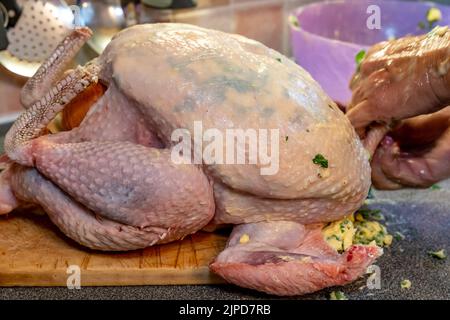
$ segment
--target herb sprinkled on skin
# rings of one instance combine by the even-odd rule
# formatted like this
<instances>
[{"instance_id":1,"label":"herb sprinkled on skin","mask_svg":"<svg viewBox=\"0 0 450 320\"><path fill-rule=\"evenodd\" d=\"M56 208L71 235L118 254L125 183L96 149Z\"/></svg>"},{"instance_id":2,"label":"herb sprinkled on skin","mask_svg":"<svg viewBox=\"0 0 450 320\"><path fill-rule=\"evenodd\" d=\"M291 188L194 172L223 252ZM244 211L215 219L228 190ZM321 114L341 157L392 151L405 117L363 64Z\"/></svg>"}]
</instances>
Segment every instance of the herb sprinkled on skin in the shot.
<instances>
[{"instance_id":1,"label":"herb sprinkled on skin","mask_svg":"<svg viewBox=\"0 0 450 320\"><path fill-rule=\"evenodd\" d=\"M442 249L438 251L429 251L428 254L433 257L439 259L443 260L447 257L445 252L444 249Z\"/></svg>"},{"instance_id":2,"label":"herb sprinkled on skin","mask_svg":"<svg viewBox=\"0 0 450 320\"><path fill-rule=\"evenodd\" d=\"M436 184L432 184L434 185L430 186L430 189L433 190L439 190L442 188L438 185Z\"/></svg>"},{"instance_id":3,"label":"herb sprinkled on skin","mask_svg":"<svg viewBox=\"0 0 450 320\"><path fill-rule=\"evenodd\" d=\"M323 168L328 168L328 161L324 156L320 154L316 154L312 161L313 161L314 164L318 165Z\"/></svg>"},{"instance_id":4,"label":"herb sprinkled on skin","mask_svg":"<svg viewBox=\"0 0 450 320\"><path fill-rule=\"evenodd\" d=\"M330 294L330 300L348 300L348 299L342 291L332 291Z\"/></svg>"},{"instance_id":5,"label":"herb sprinkled on skin","mask_svg":"<svg viewBox=\"0 0 450 320\"><path fill-rule=\"evenodd\" d=\"M282 59L280 58L276 58L277 61L281 63L282 61Z\"/></svg>"},{"instance_id":6,"label":"herb sprinkled on skin","mask_svg":"<svg viewBox=\"0 0 450 320\"><path fill-rule=\"evenodd\" d=\"M355 61L357 66L357 70L359 71L361 63L364 58L366 54L366 51L365 50L361 50L356 54L355 59Z\"/></svg>"},{"instance_id":7,"label":"herb sprinkled on skin","mask_svg":"<svg viewBox=\"0 0 450 320\"><path fill-rule=\"evenodd\" d=\"M286 136L285 138L285 142L288 142L289 138L289 136Z\"/></svg>"}]
</instances>

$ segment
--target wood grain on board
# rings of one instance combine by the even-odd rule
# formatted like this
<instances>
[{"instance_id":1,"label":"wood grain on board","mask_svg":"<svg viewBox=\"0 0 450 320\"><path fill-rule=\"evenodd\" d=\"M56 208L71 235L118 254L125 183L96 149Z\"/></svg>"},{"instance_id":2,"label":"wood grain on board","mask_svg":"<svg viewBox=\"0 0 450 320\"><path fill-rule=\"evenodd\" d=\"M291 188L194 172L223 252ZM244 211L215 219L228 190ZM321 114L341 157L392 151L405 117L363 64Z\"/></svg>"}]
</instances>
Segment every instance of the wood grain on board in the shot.
<instances>
[{"instance_id":1,"label":"wood grain on board","mask_svg":"<svg viewBox=\"0 0 450 320\"><path fill-rule=\"evenodd\" d=\"M67 282L67 268L71 265L79 265L81 272L81 285L90 286L113 285L154 285L187 284L210 284L224 282L220 278L209 272L208 265L223 248L226 241L226 235L213 233L199 232L180 241L129 252L108 253L87 249L70 240L56 228L46 216L21 212L0 218L0 286L65 286Z\"/></svg>"}]
</instances>

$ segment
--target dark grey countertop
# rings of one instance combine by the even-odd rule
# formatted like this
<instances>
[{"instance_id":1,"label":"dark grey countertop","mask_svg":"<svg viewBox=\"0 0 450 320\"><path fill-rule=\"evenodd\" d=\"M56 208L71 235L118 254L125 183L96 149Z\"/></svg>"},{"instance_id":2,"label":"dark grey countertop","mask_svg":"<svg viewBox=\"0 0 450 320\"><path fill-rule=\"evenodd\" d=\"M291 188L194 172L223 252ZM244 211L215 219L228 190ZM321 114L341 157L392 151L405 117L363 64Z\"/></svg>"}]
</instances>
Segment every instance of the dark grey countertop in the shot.
<instances>
[{"instance_id":1,"label":"dark grey countertop","mask_svg":"<svg viewBox=\"0 0 450 320\"><path fill-rule=\"evenodd\" d=\"M374 263L380 268L381 289L369 289L365 286L367 276L345 287L327 289L307 296L293 297L293 299L327 299L331 290L341 290L351 299L450 299L450 258L439 260L428 255L428 251L443 249L450 254L450 180L439 183L441 190L413 190L409 189L387 192L373 191L374 199L368 200L369 207L381 210L386 219L385 223L390 233L401 232L406 238L402 240L394 240L392 246L384 250L384 255ZM153 286L111 287L83 287L78 290L70 290L64 287L30 287L0 288L0 299L164 299L266 299L275 297L229 285L201 285L197 286ZM400 282L407 278L413 283L409 290L401 289ZM1 136L5 131L4 126L0 126L0 144L3 145Z\"/></svg>"},{"instance_id":2,"label":"dark grey countertop","mask_svg":"<svg viewBox=\"0 0 450 320\"><path fill-rule=\"evenodd\" d=\"M388 230L392 233L399 231L405 236L405 240L394 240L392 246L384 250L384 255L375 263L380 269L381 289L368 289L366 285L367 276L345 287L327 289L313 294L301 297L293 297L293 299L327 299L331 290L342 290L349 299L450 299L450 259L439 260L428 255L429 250L445 249L448 254L450 247L450 209L448 193L446 189L431 191L403 191L391 193L396 194L400 193L409 201L400 201L389 199L376 199L370 200L370 207L382 210ZM227 299L231 300L240 299L260 299L277 298L260 293L228 285L177 286L140 286L108 287L82 287L78 290L70 290L64 287L34 287L0 288L0 299L156 299ZM405 279L411 280L412 285L409 290L401 289L400 282ZM428 194L426 201L417 201L417 193Z\"/></svg>"}]
</instances>

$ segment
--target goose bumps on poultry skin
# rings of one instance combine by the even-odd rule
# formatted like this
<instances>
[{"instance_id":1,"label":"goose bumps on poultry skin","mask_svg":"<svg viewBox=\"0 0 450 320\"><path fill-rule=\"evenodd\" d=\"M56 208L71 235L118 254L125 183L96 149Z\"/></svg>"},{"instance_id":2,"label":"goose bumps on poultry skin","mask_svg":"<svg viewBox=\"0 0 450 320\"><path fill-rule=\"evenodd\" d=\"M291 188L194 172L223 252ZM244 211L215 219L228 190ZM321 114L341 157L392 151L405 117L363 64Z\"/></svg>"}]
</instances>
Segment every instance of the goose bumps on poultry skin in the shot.
<instances>
[{"instance_id":1,"label":"goose bumps on poultry skin","mask_svg":"<svg viewBox=\"0 0 450 320\"><path fill-rule=\"evenodd\" d=\"M367 195L370 184L370 167L367 154L350 122L307 72L287 58L257 42L239 36L182 24L155 24L130 27L116 35L100 57L81 67L64 73L64 65L90 36L88 28L77 29L57 48L54 54L24 87L22 98L26 111L20 116L6 136L5 149L11 163L1 176L1 210L6 213L21 205L32 203L43 207L53 222L69 237L90 248L101 250L131 250L180 239L203 228L226 224L237 224L226 248L211 264L211 269L232 283L273 294L284 295L304 294L329 286L345 284L357 278L382 252L377 246L353 245L341 254L327 244L320 232L326 222L337 220L352 213L360 207ZM225 130L230 127L263 129L276 127L280 133L278 173L262 176L258 164L173 164L170 155L175 143L170 134L178 128L187 128L192 134L194 121L201 121L204 129ZM47 125L58 113L78 100L85 104L90 99L92 106L79 126L69 131L44 136ZM328 166L320 166L312 160L319 154L327 158ZM246 242L238 240L245 234Z\"/></svg>"}]
</instances>

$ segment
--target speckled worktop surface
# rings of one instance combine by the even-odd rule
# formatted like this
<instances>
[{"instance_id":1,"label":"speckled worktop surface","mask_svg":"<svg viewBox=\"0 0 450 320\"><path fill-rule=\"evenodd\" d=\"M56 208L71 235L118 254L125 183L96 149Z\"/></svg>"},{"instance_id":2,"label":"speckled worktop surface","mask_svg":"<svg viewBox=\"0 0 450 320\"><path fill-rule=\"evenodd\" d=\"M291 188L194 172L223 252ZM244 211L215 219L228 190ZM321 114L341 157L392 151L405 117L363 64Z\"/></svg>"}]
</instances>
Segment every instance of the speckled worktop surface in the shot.
<instances>
[{"instance_id":1,"label":"speckled worktop surface","mask_svg":"<svg viewBox=\"0 0 450 320\"><path fill-rule=\"evenodd\" d=\"M380 268L381 282L381 289L369 289L365 286L367 277L362 278L354 283L338 289L345 293L349 299L450 299L450 258L440 260L430 257L427 252L431 250L445 249L448 255L450 251L450 180L439 183L440 190L405 190L386 192L373 191L374 198L369 201L369 206L374 209L381 209L386 219L385 223L390 233L401 232L406 238L402 240L394 240L392 246L384 251L384 255L375 263ZM46 288L0 288L0 299L265 299L274 297L229 285L200 286L145 286L123 287L83 287L79 290L71 290L62 287ZM330 291L337 289L333 288L295 299L327 299ZM400 288L400 282L405 279L411 280L412 285L409 290ZM4 134L5 128L0 128L0 135Z\"/></svg>"}]
</instances>

